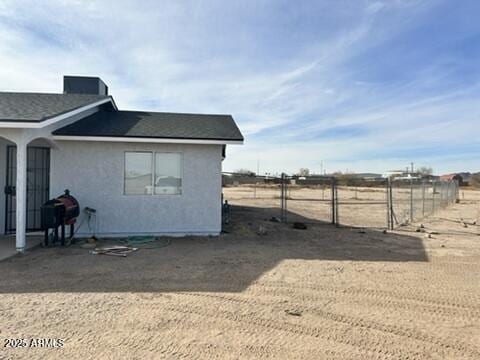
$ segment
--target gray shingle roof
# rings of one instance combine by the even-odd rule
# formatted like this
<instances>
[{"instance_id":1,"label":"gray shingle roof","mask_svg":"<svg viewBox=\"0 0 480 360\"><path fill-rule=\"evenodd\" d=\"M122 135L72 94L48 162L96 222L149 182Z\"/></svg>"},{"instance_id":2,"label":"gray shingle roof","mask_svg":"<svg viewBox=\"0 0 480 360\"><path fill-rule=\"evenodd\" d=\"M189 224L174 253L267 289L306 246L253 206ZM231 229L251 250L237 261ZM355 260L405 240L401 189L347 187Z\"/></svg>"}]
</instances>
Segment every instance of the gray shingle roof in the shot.
<instances>
[{"instance_id":1,"label":"gray shingle roof","mask_svg":"<svg viewBox=\"0 0 480 360\"><path fill-rule=\"evenodd\" d=\"M108 96L81 94L64 94L42 93L28 93L0 92L0 121L31 122L40 122L56 116L76 109L98 101L104 99L108 98Z\"/></svg>"},{"instance_id":2,"label":"gray shingle roof","mask_svg":"<svg viewBox=\"0 0 480 360\"><path fill-rule=\"evenodd\" d=\"M53 132L54 135L75 136L127 137L156 138L187 139L243 141L243 137L231 115L217 115L170 113L158 112L125 111L100 111L87 117Z\"/></svg>"}]
</instances>

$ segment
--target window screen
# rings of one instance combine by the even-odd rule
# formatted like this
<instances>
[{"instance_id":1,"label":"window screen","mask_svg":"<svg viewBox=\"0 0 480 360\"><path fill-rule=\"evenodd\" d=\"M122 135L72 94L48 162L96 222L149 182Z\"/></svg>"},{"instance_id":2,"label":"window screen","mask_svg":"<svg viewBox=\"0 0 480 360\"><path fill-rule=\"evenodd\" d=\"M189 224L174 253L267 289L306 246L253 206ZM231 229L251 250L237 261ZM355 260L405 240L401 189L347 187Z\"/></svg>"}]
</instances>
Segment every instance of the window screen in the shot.
<instances>
[{"instance_id":1,"label":"window screen","mask_svg":"<svg viewBox=\"0 0 480 360\"><path fill-rule=\"evenodd\" d=\"M159 195L165 194L172 195L181 194L182 188L182 153L155 153L155 181L154 194Z\"/></svg>"},{"instance_id":2,"label":"window screen","mask_svg":"<svg viewBox=\"0 0 480 360\"><path fill-rule=\"evenodd\" d=\"M124 192L128 195L133 195L152 194L152 153L146 152L125 152L125 185Z\"/></svg>"}]
</instances>

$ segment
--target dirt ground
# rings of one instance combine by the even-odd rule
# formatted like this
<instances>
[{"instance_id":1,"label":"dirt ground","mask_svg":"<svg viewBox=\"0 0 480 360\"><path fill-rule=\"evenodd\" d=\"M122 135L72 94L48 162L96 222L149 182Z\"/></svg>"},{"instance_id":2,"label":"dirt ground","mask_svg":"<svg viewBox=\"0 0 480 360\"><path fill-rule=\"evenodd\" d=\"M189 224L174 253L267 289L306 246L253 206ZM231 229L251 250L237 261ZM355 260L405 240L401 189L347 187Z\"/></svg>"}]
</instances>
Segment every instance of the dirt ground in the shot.
<instances>
[{"instance_id":1,"label":"dirt ground","mask_svg":"<svg viewBox=\"0 0 480 360\"><path fill-rule=\"evenodd\" d=\"M480 206L480 192L465 191L461 202L422 222L425 230L433 233L430 238L415 229L419 224L402 227L393 233L370 229L336 228L309 216L309 211L290 209L289 217L307 222L308 230L293 229L291 225L268 221L273 216L278 216L277 204L268 200L238 200L225 233L218 237L202 238L190 237L173 239L169 246L153 249L142 249L126 258L89 255L88 250L79 247L38 249L25 255L0 262L0 336L2 343L0 358L115 359L203 358L208 359L264 358L279 359L446 359L480 359L480 239L478 226L471 225L478 217ZM63 348L4 348L5 339L26 339L51 338L64 340Z\"/></svg>"}]
</instances>

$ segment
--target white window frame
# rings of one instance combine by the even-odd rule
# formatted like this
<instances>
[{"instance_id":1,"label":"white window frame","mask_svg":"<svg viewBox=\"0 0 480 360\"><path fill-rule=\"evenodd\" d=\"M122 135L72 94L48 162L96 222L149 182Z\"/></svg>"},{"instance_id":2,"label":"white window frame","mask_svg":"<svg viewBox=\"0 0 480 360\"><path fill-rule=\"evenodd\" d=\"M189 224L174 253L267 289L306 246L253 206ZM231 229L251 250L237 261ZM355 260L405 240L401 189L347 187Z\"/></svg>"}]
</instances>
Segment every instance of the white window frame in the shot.
<instances>
[{"instance_id":1,"label":"white window frame","mask_svg":"<svg viewBox=\"0 0 480 360\"><path fill-rule=\"evenodd\" d=\"M170 196L177 197L183 195L184 177L184 153L181 151L159 151L137 150L125 150L124 153L123 181L123 196L157 196L166 197ZM150 153L152 161L151 162L151 178L152 194L126 194L126 153ZM155 177L156 176L155 169L155 153L166 154L172 153L175 154L180 154L180 167L181 185L179 194L155 194Z\"/></svg>"}]
</instances>

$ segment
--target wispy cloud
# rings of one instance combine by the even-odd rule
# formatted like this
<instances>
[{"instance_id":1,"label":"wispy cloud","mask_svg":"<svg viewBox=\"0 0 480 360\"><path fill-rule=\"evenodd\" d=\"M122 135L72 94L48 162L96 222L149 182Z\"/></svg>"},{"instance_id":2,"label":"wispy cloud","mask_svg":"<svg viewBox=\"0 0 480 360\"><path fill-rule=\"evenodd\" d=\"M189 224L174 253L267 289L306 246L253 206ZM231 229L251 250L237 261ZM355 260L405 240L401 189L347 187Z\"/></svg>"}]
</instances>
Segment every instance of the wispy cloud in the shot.
<instances>
[{"instance_id":1,"label":"wispy cloud","mask_svg":"<svg viewBox=\"0 0 480 360\"><path fill-rule=\"evenodd\" d=\"M379 171L413 162L432 166L439 172L480 168L478 131L480 83L480 26L476 18L480 5L474 1L466 1L459 5L440 0L342 1L247 1L228 4L222 1L101 1L54 0L45 2L0 0L0 81L2 90L59 92L62 74L99 75L107 82L119 106L125 109L218 113L232 113L246 136L246 146L229 148L225 169L254 168L258 159L264 171L294 171L303 166L318 171L322 160L328 170Z\"/></svg>"}]
</instances>

